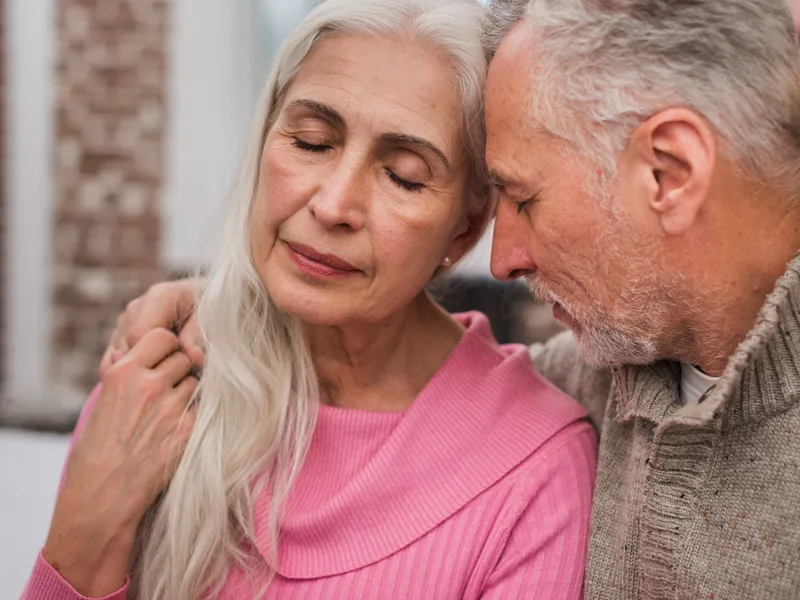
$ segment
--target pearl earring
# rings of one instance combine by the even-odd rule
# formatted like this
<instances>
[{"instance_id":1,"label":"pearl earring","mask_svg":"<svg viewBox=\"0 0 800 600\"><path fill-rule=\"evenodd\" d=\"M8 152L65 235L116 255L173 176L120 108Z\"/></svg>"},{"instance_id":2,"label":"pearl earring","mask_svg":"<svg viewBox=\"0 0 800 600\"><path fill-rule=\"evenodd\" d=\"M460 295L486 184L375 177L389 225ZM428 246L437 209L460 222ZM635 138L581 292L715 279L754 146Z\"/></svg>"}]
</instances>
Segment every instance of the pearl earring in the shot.
<instances>
[{"instance_id":1,"label":"pearl earring","mask_svg":"<svg viewBox=\"0 0 800 600\"><path fill-rule=\"evenodd\" d=\"M452 260L449 258L451 257L445 257L442 262L442 265L445 267L450 267L452 264Z\"/></svg>"}]
</instances>

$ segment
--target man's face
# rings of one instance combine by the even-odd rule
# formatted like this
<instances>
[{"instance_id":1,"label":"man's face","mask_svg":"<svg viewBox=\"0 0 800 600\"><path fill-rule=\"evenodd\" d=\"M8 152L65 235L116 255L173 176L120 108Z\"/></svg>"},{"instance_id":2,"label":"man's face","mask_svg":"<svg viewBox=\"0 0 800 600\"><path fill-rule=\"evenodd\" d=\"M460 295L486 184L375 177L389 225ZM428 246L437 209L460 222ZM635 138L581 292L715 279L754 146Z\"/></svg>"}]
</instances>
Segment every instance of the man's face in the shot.
<instances>
[{"instance_id":1,"label":"man's face","mask_svg":"<svg viewBox=\"0 0 800 600\"><path fill-rule=\"evenodd\" d=\"M585 360L599 366L648 363L656 360L664 332L668 330L668 295L675 290L659 263L659 240L627 216L620 203L618 186L608 183L591 157L581 156L565 141L540 131L530 114L530 86L537 84L528 71L533 50L526 38L525 24L518 25L501 45L491 65L487 85L486 109L487 129L487 160L499 195L492 253L492 273L501 281L524 277L533 293L542 300L554 304L554 315L576 332Z\"/></svg>"}]
</instances>

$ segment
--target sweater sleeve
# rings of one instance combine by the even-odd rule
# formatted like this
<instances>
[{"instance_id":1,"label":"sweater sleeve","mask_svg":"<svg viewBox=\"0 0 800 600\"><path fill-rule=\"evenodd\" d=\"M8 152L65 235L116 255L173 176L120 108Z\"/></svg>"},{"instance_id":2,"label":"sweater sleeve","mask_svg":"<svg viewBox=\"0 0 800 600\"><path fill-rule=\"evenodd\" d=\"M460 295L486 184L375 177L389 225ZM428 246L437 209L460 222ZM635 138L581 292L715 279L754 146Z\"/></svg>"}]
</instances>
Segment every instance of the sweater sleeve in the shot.
<instances>
[{"instance_id":1,"label":"sweater sleeve","mask_svg":"<svg viewBox=\"0 0 800 600\"><path fill-rule=\"evenodd\" d=\"M596 369L586 364L581 358L577 342L572 332L566 331L553 337L544 344L535 344L529 347L529 353L537 371L559 389L582 404L587 411L591 421L597 431L601 433L613 375L610 370Z\"/></svg>"},{"instance_id":2,"label":"sweater sleeve","mask_svg":"<svg viewBox=\"0 0 800 600\"><path fill-rule=\"evenodd\" d=\"M40 551L34 566L33 571L20 600L89 600L74 589L46 560ZM94 389L83 409L75 428L65 464L63 468L59 488L59 494L64 483L69 459L76 441L84 427L99 394L100 388L98 384ZM123 587L110 595L98 600L125 600L128 587L127 581Z\"/></svg>"},{"instance_id":3,"label":"sweater sleeve","mask_svg":"<svg viewBox=\"0 0 800 600\"><path fill-rule=\"evenodd\" d=\"M106 596L101 599L89 599L78 592L48 563L40 552L35 564L33 572L23 593L20 600L125 600L129 583L126 582L124 586L110 595Z\"/></svg>"},{"instance_id":4,"label":"sweater sleeve","mask_svg":"<svg viewBox=\"0 0 800 600\"><path fill-rule=\"evenodd\" d=\"M498 562L484 585L481 600L581 600L596 463L597 442L595 433L587 422L581 421L561 431L539 452L532 457L532 469L528 471L518 487L518 509L514 511L507 542Z\"/></svg>"}]
</instances>

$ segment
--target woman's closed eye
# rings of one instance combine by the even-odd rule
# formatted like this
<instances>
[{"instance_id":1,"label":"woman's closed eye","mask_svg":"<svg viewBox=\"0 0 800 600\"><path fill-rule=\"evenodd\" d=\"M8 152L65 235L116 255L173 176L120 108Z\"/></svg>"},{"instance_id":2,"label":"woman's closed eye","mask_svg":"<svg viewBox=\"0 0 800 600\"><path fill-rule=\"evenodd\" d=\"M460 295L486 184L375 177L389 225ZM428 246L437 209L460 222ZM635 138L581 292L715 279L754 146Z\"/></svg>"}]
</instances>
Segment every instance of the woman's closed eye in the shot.
<instances>
[{"instance_id":1,"label":"woman's closed eye","mask_svg":"<svg viewBox=\"0 0 800 600\"><path fill-rule=\"evenodd\" d=\"M333 148L333 146L329 143L311 143L303 140L295 136L294 140L293 145L301 150L308 152L317 153L323 153Z\"/></svg>"},{"instance_id":2,"label":"woman's closed eye","mask_svg":"<svg viewBox=\"0 0 800 600\"><path fill-rule=\"evenodd\" d=\"M390 169L385 167L385 171L391 181L401 188L413 192L421 192L425 186L422 183L410 181L399 176Z\"/></svg>"},{"instance_id":3,"label":"woman's closed eye","mask_svg":"<svg viewBox=\"0 0 800 600\"><path fill-rule=\"evenodd\" d=\"M406 191L419 193L426 187L425 182L430 180L430 169L423 159L415 153L401 148L402 149L394 149L384 164L384 170L390 180L395 185Z\"/></svg>"}]
</instances>

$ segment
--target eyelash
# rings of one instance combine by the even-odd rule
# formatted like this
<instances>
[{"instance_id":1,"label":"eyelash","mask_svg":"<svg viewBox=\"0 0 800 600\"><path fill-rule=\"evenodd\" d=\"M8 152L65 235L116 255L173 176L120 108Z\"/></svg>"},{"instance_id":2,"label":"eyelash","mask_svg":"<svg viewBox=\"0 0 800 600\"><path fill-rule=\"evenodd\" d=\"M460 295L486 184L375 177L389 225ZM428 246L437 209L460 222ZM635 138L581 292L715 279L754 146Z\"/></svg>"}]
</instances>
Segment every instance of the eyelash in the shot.
<instances>
[{"instance_id":1,"label":"eyelash","mask_svg":"<svg viewBox=\"0 0 800 600\"><path fill-rule=\"evenodd\" d=\"M390 180L398 186L408 191L417 193L421 192L424 185L420 183L411 182L401 178L389 169L385 169L385 170ZM321 144L323 145L310 144L299 139L295 138L293 145L301 150L314 153L323 153L333 148L332 146Z\"/></svg>"},{"instance_id":2,"label":"eyelash","mask_svg":"<svg viewBox=\"0 0 800 600\"><path fill-rule=\"evenodd\" d=\"M332 146L328 145L321 144L321 145L310 144L299 139L295 137L293 144L296 147L304 151L316 153L322 153L326 152L332 148Z\"/></svg>"},{"instance_id":3,"label":"eyelash","mask_svg":"<svg viewBox=\"0 0 800 600\"><path fill-rule=\"evenodd\" d=\"M538 193L530 199L516 204L516 214L520 214L524 211L526 207L535 202L538 197Z\"/></svg>"},{"instance_id":4,"label":"eyelash","mask_svg":"<svg viewBox=\"0 0 800 600\"><path fill-rule=\"evenodd\" d=\"M397 176L394 172L387 168L385 170L388 176L395 184L404 189L408 191L417 193L421 192L424 185L420 183L410 182Z\"/></svg>"}]
</instances>

